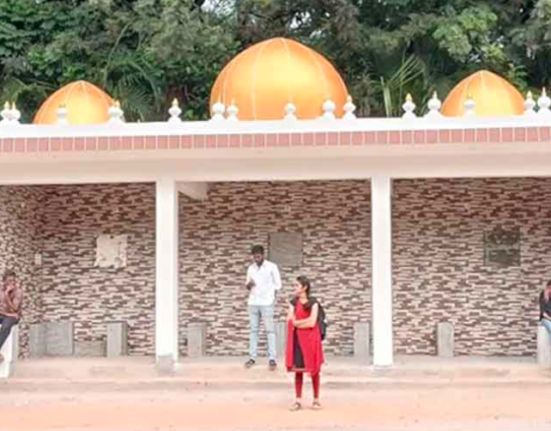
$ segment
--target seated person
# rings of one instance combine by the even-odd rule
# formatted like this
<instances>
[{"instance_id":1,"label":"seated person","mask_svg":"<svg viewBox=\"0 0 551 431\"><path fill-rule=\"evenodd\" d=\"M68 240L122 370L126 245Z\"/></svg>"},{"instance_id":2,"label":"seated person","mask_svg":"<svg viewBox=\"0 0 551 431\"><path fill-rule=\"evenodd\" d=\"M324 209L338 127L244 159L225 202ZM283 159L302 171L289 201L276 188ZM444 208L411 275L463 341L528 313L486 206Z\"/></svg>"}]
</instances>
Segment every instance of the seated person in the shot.
<instances>
[{"instance_id":1,"label":"seated person","mask_svg":"<svg viewBox=\"0 0 551 431\"><path fill-rule=\"evenodd\" d=\"M0 332L0 351L11 332L12 327L18 323L21 317L22 294L22 290L16 282L16 275L14 271L8 270L4 273L2 280L2 284L0 287L0 321L1 325ZM3 356L0 353L0 363L4 360Z\"/></svg>"},{"instance_id":2,"label":"seated person","mask_svg":"<svg viewBox=\"0 0 551 431\"><path fill-rule=\"evenodd\" d=\"M551 338L551 279L546 286L540 294L539 300L540 308L540 322L547 330Z\"/></svg>"}]
</instances>

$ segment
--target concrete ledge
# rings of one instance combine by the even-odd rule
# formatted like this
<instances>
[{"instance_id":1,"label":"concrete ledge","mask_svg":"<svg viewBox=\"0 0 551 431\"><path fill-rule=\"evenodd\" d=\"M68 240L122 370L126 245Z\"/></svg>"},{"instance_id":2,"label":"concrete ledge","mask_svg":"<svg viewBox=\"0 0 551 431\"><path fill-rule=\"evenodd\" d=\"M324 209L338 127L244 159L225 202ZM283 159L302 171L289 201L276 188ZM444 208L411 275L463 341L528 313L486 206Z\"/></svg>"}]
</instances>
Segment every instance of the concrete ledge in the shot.
<instances>
[{"instance_id":1,"label":"concrete ledge","mask_svg":"<svg viewBox=\"0 0 551 431\"><path fill-rule=\"evenodd\" d=\"M171 376L175 374L176 368L176 363L171 355L166 356L160 356L156 358L156 362L155 367L158 375L163 376Z\"/></svg>"},{"instance_id":2,"label":"concrete ledge","mask_svg":"<svg viewBox=\"0 0 551 431\"><path fill-rule=\"evenodd\" d=\"M551 341L550 336L548 332L545 327L540 324L538 325L537 340L537 361L540 366L547 367L551 367Z\"/></svg>"},{"instance_id":3,"label":"concrete ledge","mask_svg":"<svg viewBox=\"0 0 551 431\"><path fill-rule=\"evenodd\" d=\"M449 322L441 322L437 324L437 353L439 357L448 358L454 357L454 325Z\"/></svg>"},{"instance_id":4,"label":"concrete ledge","mask_svg":"<svg viewBox=\"0 0 551 431\"><path fill-rule=\"evenodd\" d=\"M10 377L14 374L19 354L19 348L18 324L12 327L10 335L4 344L2 348L1 353L4 357L4 361L0 365L0 378L5 379Z\"/></svg>"},{"instance_id":5,"label":"concrete ledge","mask_svg":"<svg viewBox=\"0 0 551 431\"><path fill-rule=\"evenodd\" d=\"M51 356L60 357L69 356L73 356L75 351L74 340L74 323L70 321L62 321L58 322L47 322L35 324L31 324L30 331L30 356L36 358L36 357Z\"/></svg>"},{"instance_id":6,"label":"concrete ledge","mask_svg":"<svg viewBox=\"0 0 551 431\"><path fill-rule=\"evenodd\" d=\"M364 362L370 362L370 327L369 323L365 322L354 322L354 357Z\"/></svg>"},{"instance_id":7,"label":"concrete ledge","mask_svg":"<svg viewBox=\"0 0 551 431\"><path fill-rule=\"evenodd\" d=\"M247 370L242 366L247 357L208 357L194 359L182 358L181 362L175 363L171 355L156 358L156 366L153 358L129 356L115 359L101 358L51 358L19 361L16 374L10 381L9 391L17 384L29 385L27 392L35 390L40 384L55 385L69 383L69 391L74 391L74 382L85 381L90 385L108 382L120 384L127 383L134 385L140 382L160 390L160 382L170 382L176 390L182 390L188 383L201 392L218 384L222 387L258 388L263 387L271 390L279 384L287 391L292 377L282 365L275 371L268 371L267 358L261 358L256 367ZM472 357L440 358L434 355L417 357L396 355L396 365L384 371L368 366L352 357L337 357L329 355L322 369L324 382L328 388L380 384L448 385L462 387L466 384L474 384L474 390L480 390L481 385L509 384L518 382L522 385L532 384L544 386L549 384L545 371L538 367L534 358L520 357L510 358ZM113 391L112 385L106 390Z\"/></svg>"},{"instance_id":8,"label":"concrete ledge","mask_svg":"<svg viewBox=\"0 0 551 431\"><path fill-rule=\"evenodd\" d=\"M206 350L206 333L207 327L206 323L192 323L188 325L187 332L187 353L188 357L200 357L205 356Z\"/></svg>"}]
</instances>

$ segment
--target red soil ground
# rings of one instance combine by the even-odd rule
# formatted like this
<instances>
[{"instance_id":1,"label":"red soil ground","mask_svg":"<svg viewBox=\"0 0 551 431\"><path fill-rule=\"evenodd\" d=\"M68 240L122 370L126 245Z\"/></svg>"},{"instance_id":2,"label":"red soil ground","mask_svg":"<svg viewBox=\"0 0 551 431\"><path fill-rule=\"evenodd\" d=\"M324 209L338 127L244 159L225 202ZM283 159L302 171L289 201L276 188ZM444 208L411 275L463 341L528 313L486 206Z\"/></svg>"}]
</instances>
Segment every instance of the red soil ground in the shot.
<instances>
[{"instance_id":1,"label":"red soil ground","mask_svg":"<svg viewBox=\"0 0 551 431\"><path fill-rule=\"evenodd\" d=\"M0 431L48 431L53 430L76 431L133 431L190 430L205 431L236 430L379 430L383 431L416 430L530 431L551 429L551 388L544 384L456 385L403 385L395 386L375 384L364 389L322 389L323 411L313 411L307 408L300 412L289 412L288 408L292 402L292 388L262 389L179 388L173 385L140 386L134 385L77 386L67 383L50 388L46 385L35 386L30 382L24 385L10 386L8 382L0 384ZM305 405L310 405L310 385L305 388Z\"/></svg>"}]
</instances>

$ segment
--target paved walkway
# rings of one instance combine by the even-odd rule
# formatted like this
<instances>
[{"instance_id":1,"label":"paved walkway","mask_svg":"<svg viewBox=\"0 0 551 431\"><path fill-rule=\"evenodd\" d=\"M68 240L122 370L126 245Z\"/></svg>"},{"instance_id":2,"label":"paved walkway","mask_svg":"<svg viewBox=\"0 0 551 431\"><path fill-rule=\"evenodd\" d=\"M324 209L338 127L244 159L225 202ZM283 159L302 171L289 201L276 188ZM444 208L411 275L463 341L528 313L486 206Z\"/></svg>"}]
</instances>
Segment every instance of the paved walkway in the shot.
<instances>
[{"instance_id":1,"label":"paved walkway","mask_svg":"<svg viewBox=\"0 0 551 431\"><path fill-rule=\"evenodd\" d=\"M181 385L205 385L242 387L287 386L292 379L292 375L286 372L281 363L276 373L268 371L266 361L261 360L254 368L246 371L243 367L246 358L206 358L182 361L173 375L167 376L159 376L155 369L153 358L89 359L59 358L55 359L26 360L18 363L14 378L10 380L12 386L23 385L27 383L50 385L57 383L74 382L92 385L112 382L120 384L149 384L153 385L163 382ZM348 388L376 384L411 384L415 385L454 384L541 384L551 382L551 370L538 367L533 358L464 358L444 359L432 357L399 357L392 368L379 369L350 358L328 358L323 370L323 378L326 385L337 388Z\"/></svg>"}]
</instances>

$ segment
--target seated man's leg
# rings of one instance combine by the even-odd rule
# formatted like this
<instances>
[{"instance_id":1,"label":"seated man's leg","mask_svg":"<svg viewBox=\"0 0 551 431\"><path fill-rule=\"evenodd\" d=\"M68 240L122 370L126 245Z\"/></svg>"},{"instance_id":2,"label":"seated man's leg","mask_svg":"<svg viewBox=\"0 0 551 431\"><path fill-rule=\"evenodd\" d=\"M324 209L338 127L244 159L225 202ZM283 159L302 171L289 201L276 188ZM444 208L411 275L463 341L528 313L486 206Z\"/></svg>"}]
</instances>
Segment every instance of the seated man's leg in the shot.
<instances>
[{"instance_id":1,"label":"seated man's leg","mask_svg":"<svg viewBox=\"0 0 551 431\"><path fill-rule=\"evenodd\" d=\"M1 325L0 330L0 349L2 348L5 342L9 336L11 331L12 327L18 323L18 319L14 317L10 316L0 316Z\"/></svg>"}]
</instances>

